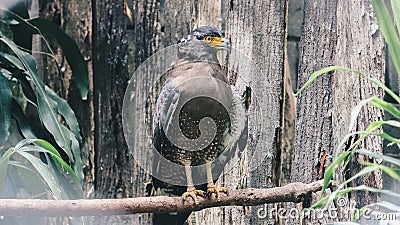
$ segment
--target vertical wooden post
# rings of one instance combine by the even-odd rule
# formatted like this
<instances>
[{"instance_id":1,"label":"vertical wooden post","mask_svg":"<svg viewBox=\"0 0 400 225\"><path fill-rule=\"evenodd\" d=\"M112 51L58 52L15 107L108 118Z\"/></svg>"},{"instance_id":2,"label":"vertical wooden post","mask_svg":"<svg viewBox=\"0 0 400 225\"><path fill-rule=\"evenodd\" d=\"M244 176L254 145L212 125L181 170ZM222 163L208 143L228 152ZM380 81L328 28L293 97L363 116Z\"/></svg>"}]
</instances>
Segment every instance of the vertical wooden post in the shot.
<instances>
[{"instance_id":1,"label":"vertical wooden post","mask_svg":"<svg viewBox=\"0 0 400 225\"><path fill-rule=\"evenodd\" d=\"M133 183L131 182L134 166L132 158L125 142L122 126L122 105L126 87L129 79L128 68L128 60L127 51L128 47L126 31L127 18L124 12L124 0L111 0L101 1L95 0L92 2L93 12L93 61L94 83L94 112L95 130L94 134L95 140L94 144L95 150L95 198L116 198L131 197ZM95 224L132 224L131 217L101 217L96 219Z\"/></svg>"}]
</instances>

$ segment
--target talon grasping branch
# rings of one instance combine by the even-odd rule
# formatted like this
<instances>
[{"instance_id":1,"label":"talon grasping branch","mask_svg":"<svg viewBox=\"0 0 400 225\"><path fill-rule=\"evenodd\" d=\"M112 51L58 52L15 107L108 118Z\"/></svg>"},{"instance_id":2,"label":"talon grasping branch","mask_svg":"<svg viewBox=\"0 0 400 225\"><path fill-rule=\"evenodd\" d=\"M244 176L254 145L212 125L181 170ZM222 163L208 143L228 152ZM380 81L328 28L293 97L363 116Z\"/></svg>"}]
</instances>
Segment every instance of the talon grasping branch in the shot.
<instances>
[{"instance_id":1,"label":"talon grasping branch","mask_svg":"<svg viewBox=\"0 0 400 225\"><path fill-rule=\"evenodd\" d=\"M231 89L225 72L219 63L217 56L217 50L228 49L229 43L223 36L223 32L213 27L200 27L192 32L178 44L177 64L166 74L166 79L159 94L153 115L153 144L162 157L173 163L184 167L184 176L169 168L156 157L153 158L153 185L156 192L171 195L182 195L183 201L189 196L194 199L196 205L200 204L196 196L210 196L213 192L218 202L221 192L227 193L227 189L216 187L215 183L226 164L236 149L238 139L247 140L242 135L248 135L245 131L247 122L246 114L239 95ZM183 224L190 213L179 213L175 214L155 214L153 224ZM186 186L172 184L163 177L182 176L186 181Z\"/></svg>"}]
</instances>

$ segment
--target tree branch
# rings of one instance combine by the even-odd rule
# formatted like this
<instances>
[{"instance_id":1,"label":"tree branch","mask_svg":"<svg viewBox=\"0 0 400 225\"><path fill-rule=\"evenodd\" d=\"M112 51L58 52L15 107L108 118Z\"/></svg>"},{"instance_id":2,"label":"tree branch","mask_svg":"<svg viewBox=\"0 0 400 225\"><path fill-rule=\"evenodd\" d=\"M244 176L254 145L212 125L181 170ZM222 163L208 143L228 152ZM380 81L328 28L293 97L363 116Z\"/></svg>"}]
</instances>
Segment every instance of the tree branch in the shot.
<instances>
[{"instance_id":1,"label":"tree branch","mask_svg":"<svg viewBox=\"0 0 400 225\"><path fill-rule=\"evenodd\" d=\"M0 199L0 216L12 216L30 215L54 217L57 216L74 216L123 215L141 213L148 213L152 212L163 213L193 211L197 211L206 208L221 206L237 205L242 206L259 205L267 203L286 202L300 202L308 195L321 189L324 181L320 180L309 184L297 183L292 183L285 186L267 189L253 189L231 190L228 195L221 195L221 201L217 202L215 198L208 199L199 197L200 205L196 206L190 197L182 204L182 197L169 197L165 196L149 197L143 197L119 199L91 199L69 200L50 200L28 199Z\"/></svg>"}]
</instances>

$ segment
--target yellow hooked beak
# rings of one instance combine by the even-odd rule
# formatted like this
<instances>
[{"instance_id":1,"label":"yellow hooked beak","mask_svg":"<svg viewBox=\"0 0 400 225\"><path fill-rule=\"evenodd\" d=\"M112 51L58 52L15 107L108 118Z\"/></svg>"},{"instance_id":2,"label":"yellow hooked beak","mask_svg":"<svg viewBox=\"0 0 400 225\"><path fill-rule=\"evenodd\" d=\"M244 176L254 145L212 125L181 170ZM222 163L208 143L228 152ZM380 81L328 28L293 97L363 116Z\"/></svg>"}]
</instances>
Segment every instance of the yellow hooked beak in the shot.
<instances>
[{"instance_id":1,"label":"yellow hooked beak","mask_svg":"<svg viewBox=\"0 0 400 225\"><path fill-rule=\"evenodd\" d=\"M205 36L203 40L212 47L216 48L217 50L221 50L228 49L230 45L230 44L229 40L221 37L207 36Z\"/></svg>"}]
</instances>

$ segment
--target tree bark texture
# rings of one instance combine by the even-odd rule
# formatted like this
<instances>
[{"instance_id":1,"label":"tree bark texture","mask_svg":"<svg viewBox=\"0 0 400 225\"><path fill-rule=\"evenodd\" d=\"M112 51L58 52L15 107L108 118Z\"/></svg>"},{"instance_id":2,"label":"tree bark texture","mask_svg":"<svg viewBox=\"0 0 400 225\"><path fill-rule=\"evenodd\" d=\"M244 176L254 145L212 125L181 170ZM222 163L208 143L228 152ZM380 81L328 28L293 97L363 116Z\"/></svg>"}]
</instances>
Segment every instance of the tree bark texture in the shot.
<instances>
[{"instance_id":1,"label":"tree bark texture","mask_svg":"<svg viewBox=\"0 0 400 225\"><path fill-rule=\"evenodd\" d=\"M96 0L92 2L93 24L93 62L94 82L94 114L95 130L94 134L95 162L95 198L120 198L131 197L134 184L132 178L134 171L134 164L128 148L125 142L122 126L122 105L126 87L129 79L128 68L128 47L126 30L127 28L127 18L124 12L124 1L120 0L98 1ZM131 218L127 217L97 217L94 224L132 224Z\"/></svg>"},{"instance_id":2,"label":"tree bark texture","mask_svg":"<svg viewBox=\"0 0 400 225\"><path fill-rule=\"evenodd\" d=\"M230 1L225 3L226 11L226 28L227 32L231 37L233 47L238 49L250 57L257 66L256 68L260 75L254 72L244 78L250 80L252 88L254 92L254 108L259 107L263 118L258 118L250 113L249 118L249 122L250 138L248 143L249 153L254 151L253 155L247 155L248 160L245 171L241 176L248 179L248 187L258 187L266 188L275 186L276 182L279 178L273 176L277 166L275 162L279 162L282 159L276 157L281 155L281 150L280 146L281 142L282 122L283 115L281 110L283 98L284 61L286 34L286 23L287 1L257 1L253 2L243 1ZM235 209L247 215L237 224L256 224L273 223L274 221L267 218L259 218L257 214L258 209L265 206L260 206L247 209ZM228 213L226 223L240 219L240 213L234 214ZM246 74L246 68L238 68L238 72ZM256 167L254 163L254 157L260 162ZM257 127L257 123L262 125L258 131ZM272 208L273 204L269 204L266 208ZM256 147L256 151L251 150Z\"/></svg>"},{"instance_id":3,"label":"tree bark texture","mask_svg":"<svg viewBox=\"0 0 400 225\"><path fill-rule=\"evenodd\" d=\"M337 13L338 23L338 40L336 50L336 64L361 71L368 75L377 79L384 83L385 77L385 44L382 36L378 28L378 24L373 11L372 6L368 0L364 0L353 2L339 0ZM334 89L333 110L334 142L338 143L349 130L349 122L351 118L351 110L360 100L375 96L383 98L384 94L382 89L380 89L374 84L356 75L337 71L334 77ZM357 119L355 126L352 130L365 130L370 122L374 121L383 120L383 111L372 106L368 105L362 109ZM357 186L362 184L378 188L382 188L382 175L380 171L375 171L358 179L350 185ZM378 195L373 193L358 192L354 195L351 195L351 199L357 203L357 207L360 208L365 205L378 201ZM377 137L370 136L362 143L360 147L377 153L382 153L382 139ZM363 161L378 163L365 156L355 156L349 167L350 173L348 176L354 176L363 166L358 163ZM348 178L339 173L337 178L341 179Z\"/></svg>"},{"instance_id":4,"label":"tree bark texture","mask_svg":"<svg viewBox=\"0 0 400 225\"><path fill-rule=\"evenodd\" d=\"M300 43L299 76L299 87L301 87L313 72L330 65L337 65L359 70L382 81L384 80L385 62L384 43L380 33L369 1L311 1L305 0L305 13L302 34ZM292 182L310 182L320 179L324 174L325 170L331 163L335 154L334 150L338 143L348 132L351 109L361 100L374 95L382 97L382 91L357 75L336 72L332 74L328 74L316 79L312 85L299 96L297 103L296 142L291 174ZM381 111L368 106L363 109L357 121L356 130L365 129L369 122L382 118ZM365 184L377 187L381 187L381 174L373 173L358 180L352 185ZM357 207L376 201L376 194L357 193L351 197L358 203ZM362 146L372 151L381 152L382 144L379 139L371 138L366 140ZM350 173L344 177L342 172L336 175L341 182L361 169L358 163L360 157L356 156L350 166ZM297 205L299 210L309 206L319 198L315 197ZM325 224L331 220L326 218L320 220L306 221L306 224ZM291 224L297 224L301 221L291 221Z\"/></svg>"}]
</instances>

